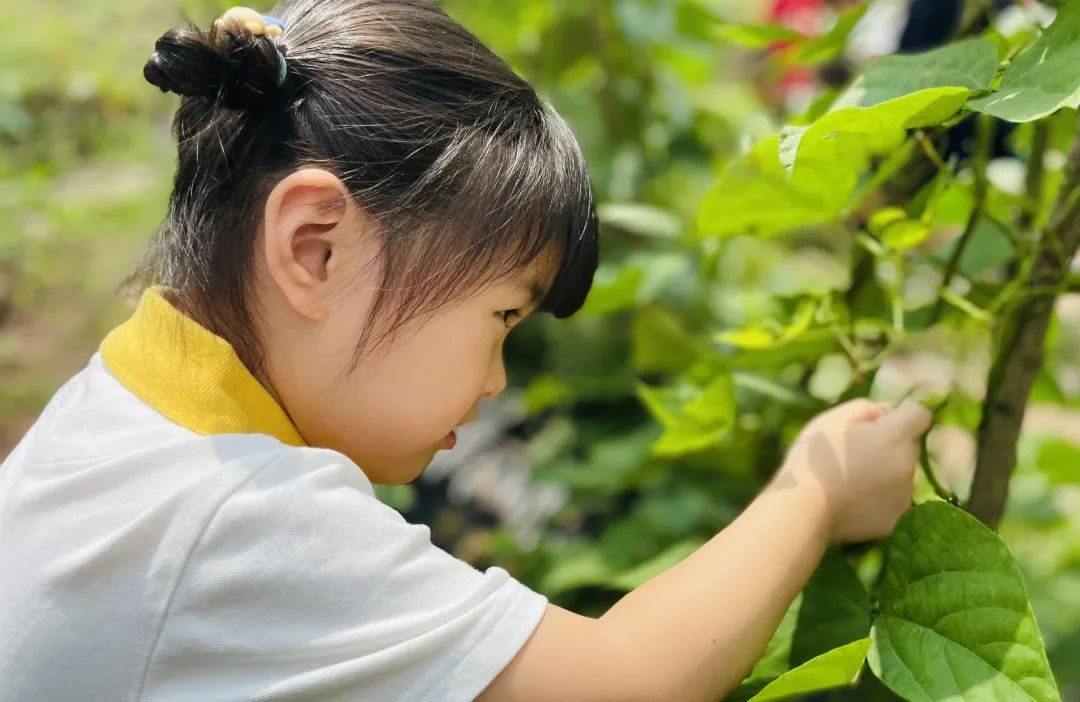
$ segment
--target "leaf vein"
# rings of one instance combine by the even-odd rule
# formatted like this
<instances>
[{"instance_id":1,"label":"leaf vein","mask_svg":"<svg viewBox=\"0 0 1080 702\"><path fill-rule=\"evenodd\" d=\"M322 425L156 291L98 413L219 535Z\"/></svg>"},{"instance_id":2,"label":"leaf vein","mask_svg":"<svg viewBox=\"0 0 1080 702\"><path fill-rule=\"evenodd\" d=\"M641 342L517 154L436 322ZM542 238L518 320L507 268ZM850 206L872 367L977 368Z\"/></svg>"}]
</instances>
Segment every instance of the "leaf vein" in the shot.
<instances>
[{"instance_id":1,"label":"leaf vein","mask_svg":"<svg viewBox=\"0 0 1080 702\"><path fill-rule=\"evenodd\" d=\"M979 661L986 665L990 670L1006 680L1022 693L1025 697L1033 702L1041 702L1034 697L1016 681L1006 675L997 669L967 646L946 635L913 621L899 617L893 617L899 620L937 636L943 640L953 644L958 647L963 651L967 651ZM991 642L994 643L1013 643L1011 642Z\"/></svg>"}]
</instances>

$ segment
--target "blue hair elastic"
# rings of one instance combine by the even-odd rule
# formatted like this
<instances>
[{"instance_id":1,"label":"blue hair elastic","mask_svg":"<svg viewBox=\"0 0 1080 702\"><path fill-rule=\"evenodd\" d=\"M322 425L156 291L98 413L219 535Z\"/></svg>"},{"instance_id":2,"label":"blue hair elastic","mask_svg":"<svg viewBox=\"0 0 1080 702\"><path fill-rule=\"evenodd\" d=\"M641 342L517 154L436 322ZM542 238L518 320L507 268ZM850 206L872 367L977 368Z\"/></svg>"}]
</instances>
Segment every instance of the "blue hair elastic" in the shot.
<instances>
[{"instance_id":1,"label":"blue hair elastic","mask_svg":"<svg viewBox=\"0 0 1080 702\"><path fill-rule=\"evenodd\" d=\"M284 84L287 78L288 67L286 58L283 52L279 51L279 66L278 85L280 86ZM277 18L267 15L261 15L267 27L275 27L278 31L274 33L279 35L284 32L285 26L283 21Z\"/></svg>"},{"instance_id":2,"label":"blue hair elastic","mask_svg":"<svg viewBox=\"0 0 1080 702\"><path fill-rule=\"evenodd\" d=\"M287 61L285 55L279 51L279 64L278 87L284 84L287 78L287 70L288 72Z\"/></svg>"},{"instance_id":3,"label":"blue hair elastic","mask_svg":"<svg viewBox=\"0 0 1080 702\"><path fill-rule=\"evenodd\" d=\"M267 26L275 26L283 32L285 28L285 26L282 20L266 15L262 15L262 17Z\"/></svg>"}]
</instances>

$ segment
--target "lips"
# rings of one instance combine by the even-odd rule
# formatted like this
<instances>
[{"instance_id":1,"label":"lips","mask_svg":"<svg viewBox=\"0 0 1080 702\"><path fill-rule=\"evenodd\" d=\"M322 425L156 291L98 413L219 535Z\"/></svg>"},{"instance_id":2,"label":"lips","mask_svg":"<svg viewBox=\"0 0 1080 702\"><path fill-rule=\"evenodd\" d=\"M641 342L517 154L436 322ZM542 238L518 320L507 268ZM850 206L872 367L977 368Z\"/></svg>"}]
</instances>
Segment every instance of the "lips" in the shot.
<instances>
[{"instance_id":1,"label":"lips","mask_svg":"<svg viewBox=\"0 0 1080 702\"><path fill-rule=\"evenodd\" d=\"M457 439L456 431L452 430L443 440L441 447L441 449L450 450L456 445ZM473 421L478 417L478 412L476 407L474 407L465 418L460 421L457 426L463 425Z\"/></svg>"},{"instance_id":2,"label":"lips","mask_svg":"<svg viewBox=\"0 0 1080 702\"><path fill-rule=\"evenodd\" d=\"M448 450L452 449L456 444L457 439L455 431L451 431L443 440L442 448Z\"/></svg>"}]
</instances>

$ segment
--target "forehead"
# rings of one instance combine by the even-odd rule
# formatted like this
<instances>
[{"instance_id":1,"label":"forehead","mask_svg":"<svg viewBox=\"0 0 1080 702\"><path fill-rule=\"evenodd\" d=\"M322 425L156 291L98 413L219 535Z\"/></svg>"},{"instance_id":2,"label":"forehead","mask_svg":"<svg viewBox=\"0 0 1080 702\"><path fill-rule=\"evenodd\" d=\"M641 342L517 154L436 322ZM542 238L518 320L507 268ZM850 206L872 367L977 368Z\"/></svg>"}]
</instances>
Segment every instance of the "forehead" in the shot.
<instances>
[{"instance_id":1,"label":"forehead","mask_svg":"<svg viewBox=\"0 0 1080 702\"><path fill-rule=\"evenodd\" d=\"M559 270L562 257L560 249L555 246L551 246L514 277L519 285L525 288L536 297L536 302L543 298L549 290Z\"/></svg>"},{"instance_id":2,"label":"forehead","mask_svg":"<svg viewBox=\"0 0 1080 702\"><path fill-rule=\"evenodd\" d=\"M545 297L551 285L558 270L558 261L555 256L545 253L532 261L524 268L508 274L494 282L488 289L494 293L503 294L515 294L524 293L527 297L530 305L537 303Z\"/></svg>"}]
</instances>

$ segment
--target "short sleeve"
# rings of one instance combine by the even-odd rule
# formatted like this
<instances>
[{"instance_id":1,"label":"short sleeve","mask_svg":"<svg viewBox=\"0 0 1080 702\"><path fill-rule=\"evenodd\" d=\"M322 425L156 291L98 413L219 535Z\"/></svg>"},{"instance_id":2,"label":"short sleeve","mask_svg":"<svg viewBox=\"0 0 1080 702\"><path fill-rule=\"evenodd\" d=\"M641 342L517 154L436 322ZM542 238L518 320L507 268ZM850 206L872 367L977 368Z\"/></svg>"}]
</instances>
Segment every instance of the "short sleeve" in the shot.
<instances>
[{"instance_id":1,"label":"short sleeve","mask_svg":"<svg viewBox=\"0 0 1080 702\"><path fill-rule=\"evenodd\" d=\"M548 601L496 566L480 571L432 544L428 526L409 524L399 513L376 499L359 468L337 454L313 449L291 449L262 467L223 501L192 548L164 615L158 640L148 660L140 700L406 700L418 702L474 699L512 659L539 623Z\"/></svg>"}]
</instances>

